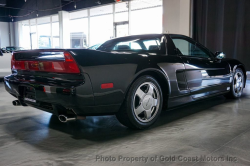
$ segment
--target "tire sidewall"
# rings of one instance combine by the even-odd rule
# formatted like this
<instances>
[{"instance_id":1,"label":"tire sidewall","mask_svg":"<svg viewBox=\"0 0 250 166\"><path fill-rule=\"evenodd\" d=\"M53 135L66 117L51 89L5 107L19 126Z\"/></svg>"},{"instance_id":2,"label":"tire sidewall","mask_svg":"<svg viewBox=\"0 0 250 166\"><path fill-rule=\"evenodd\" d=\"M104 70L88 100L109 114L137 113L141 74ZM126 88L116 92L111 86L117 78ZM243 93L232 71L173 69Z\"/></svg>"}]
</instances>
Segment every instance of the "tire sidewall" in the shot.
<instances>
[{"instance_id":1,"label":"tire sidewall","mask_svg":"<svg viewBox=\"0 0 250 166\"><path fill-rule=\"evenodd\" d=\"M132 124L136 126L136 127L141 129L146 128L150 126L155 123L155 122L158 118L160 114L162 109L163 97L161 88L157 81L152 77L150 76L142 76L132 84L131 88L128 94L127 111L128 117ZM149 82L154 84L158 90L159 92L160 98L159 102L160 102L157 114L155 116L150 122L143 122L139 121L134 112L134 108L133 103L136 90L138 89L141 84L146 83L144 82Z\"/></svg>"}]
</instances>

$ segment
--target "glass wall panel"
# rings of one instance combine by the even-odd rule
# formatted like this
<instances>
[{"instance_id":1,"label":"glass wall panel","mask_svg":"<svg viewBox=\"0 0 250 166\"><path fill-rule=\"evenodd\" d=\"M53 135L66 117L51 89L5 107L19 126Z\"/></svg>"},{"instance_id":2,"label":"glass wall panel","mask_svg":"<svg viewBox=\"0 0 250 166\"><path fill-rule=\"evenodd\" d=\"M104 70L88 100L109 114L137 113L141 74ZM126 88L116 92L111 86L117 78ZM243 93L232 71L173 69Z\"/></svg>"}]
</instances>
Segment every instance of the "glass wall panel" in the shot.
<instances>
[{"instance_id":1,"label":"glass wall panel","mask_svg":"<svg viewBox=\"0 0 250 166\"><path fill-rule=\"evenodd\" d=\"M51 37L51 28L50 24L42 24L37 26L38 28L38 48L41 49L52 48Z\"/></svg>"},{"instance_id":2,"label":"glass wall panel","mask_svg":"<svg viewBox=\"0 0 250 166\"><path fill-rule=\"evenodd\" d=\"M90 46L94 46L93 45L102 43L109 39L113 38L113 16L111 13L110 15L106 15L93 17L90 18Z\"/></svg>"},{"instance_id":3,"label":"glass wall panel","mask_svg":"<svg viewBox=\"0 0 250 166\"><path fill-rule=\"evenodd\" d=\"M105 41L110 39L113 38L113 27L114 29L113 20L113 5L105 5L107 6L98 7L90 9L90 46L91 46L105 42Z\"/></svg>"},{"instance_id":4,"label":"glass wall panel","mask_svg":"<svg viewBox=\"0 0 250 166\"><path fill-rule=\"evenodd\" d=\"M139 9L131 11L131 21L130 19L131 27L131 35L141 34L158 33L162 33L162 7L152 7L154 8L142 9L139 10Z\"/></svg>"},{"instance_id":5,"label":"glass wall panel","mask_svg":"<svg viewBox=\"0 0 250 166\"><path fill-rule=\"evenodd\" d=\"M30 35L31 49L37 49L38 48L37 45L37 31L36 33L37 29L36 31L36 25L32 25L31 27L30 25Z\"/></svg>"},{"instance_id":6,"label":"glass wall panel","mask_svg":"<svg viewBox=\"0 0 250 166\"><path fill-rule=\"evenodd\" d=\"M52 38L53 43L52 44L52 48L60 48L59 41L59 22L54 22L56 23L52 23L52 36L53 40Z\"/></svg>"},{"instance_id":7,"label":"glass wall panel","mask_svg":"<svg viewBox=\"0 0 250 166\"><path fill-rule=\"evenodd\" d=\"M122 3L116 3L115 6L115 22L129 21L128 20L128 2L124 2Z\"/></svg>"},{"instance_id":8,"label":"glass wall panel","mask_svg":"<svg viewBox=\"0 0 250 166\"><path fill-rule=\"evenodd\" d=\"M70 44L71 48L87 48L88 46L88 18L84 18L80 19L70 20L70 26L71 24L70 33Z\"/></svg>"},{"instance_id":9,"label":"glass wall panel","mask_svg":"<svg viewBox=\"0 0 250 166\"><path fill-rule=\"evenodd\" d=\"M30 32L29 21L22 21L21 26L21 30L22 30L20 34L21 35L21 39L20 46L26 49L30 49L31 48L30 41Z\"/></svg>"}]
</instances>

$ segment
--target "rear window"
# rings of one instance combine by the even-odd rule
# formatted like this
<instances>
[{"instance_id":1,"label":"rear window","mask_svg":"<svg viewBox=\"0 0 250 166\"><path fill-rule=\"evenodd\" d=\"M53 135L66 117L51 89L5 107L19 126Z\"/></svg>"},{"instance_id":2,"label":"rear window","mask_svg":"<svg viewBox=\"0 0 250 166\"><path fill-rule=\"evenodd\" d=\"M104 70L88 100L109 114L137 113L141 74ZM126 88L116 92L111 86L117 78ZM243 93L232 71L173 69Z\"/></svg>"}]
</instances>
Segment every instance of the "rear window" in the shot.
<instances>
[{"instance_id":1,"label":"rear window","mask_svg":"<svg viewBox=\"0 0 250 166\"><path fill-rule=\"evenodd\" d=\"M140 50L144 50L155 51L160 49L160 43L159 39L154 39L144 40L139 39L135 40L123 42L120 42L115 45L112 50L121 51L127 51L132 50L130 51Z\"/></svg>"},{"instance_id":2,"label":"rear window","mask_svg":"<svg viewBox=\"0 0 250 166\"><path fill-rule=\"evenodd\" d=\"M135 52L159 52L161 49L161 38L164 36L160 34L158 35L150 35L146 36L142 35L120 38L110 40L102 44L97 50L102 51L113 52L111 51L120 52L118 51L122 52L126 51L127 53L128 51Z\"/></svg>"}]
</instances>

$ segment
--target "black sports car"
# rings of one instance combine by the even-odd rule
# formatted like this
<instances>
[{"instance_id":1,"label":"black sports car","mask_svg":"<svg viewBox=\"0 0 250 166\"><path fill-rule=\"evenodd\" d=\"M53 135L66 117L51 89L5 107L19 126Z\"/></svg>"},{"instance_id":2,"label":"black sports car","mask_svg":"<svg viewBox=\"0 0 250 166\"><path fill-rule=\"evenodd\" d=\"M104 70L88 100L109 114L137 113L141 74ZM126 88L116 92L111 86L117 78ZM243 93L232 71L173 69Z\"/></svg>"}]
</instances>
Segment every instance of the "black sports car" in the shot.
<instances>
[{"instance_id":1,"label":"black sports car","mask_svg":"<svg viewBox=\"0 0 250 166\"><path fill-rule=\"evenodd\" d=\"M141 35L118 38L110 40L101 45L97 50L81 49L53 49L22 51L14 52L12 58L11 64L12 68L12 75L6 76L4 80L7 91L19 100L12 101L14 105L31 106L49 112L58 116L60 121L65 122L78 119L83 119L87 116L100 115L115 114L120 122L127 127L142 129L149 127L156 121L162 109L172 108L180 105L217 95L224 95L231 98L240 98L246 83L246 71L244 65L237 60L225 58L224 54L219 52L213 53L205 47L188 37L180 35L168 34L153 34L151 35Z\"/></svg>"}]
</instances>

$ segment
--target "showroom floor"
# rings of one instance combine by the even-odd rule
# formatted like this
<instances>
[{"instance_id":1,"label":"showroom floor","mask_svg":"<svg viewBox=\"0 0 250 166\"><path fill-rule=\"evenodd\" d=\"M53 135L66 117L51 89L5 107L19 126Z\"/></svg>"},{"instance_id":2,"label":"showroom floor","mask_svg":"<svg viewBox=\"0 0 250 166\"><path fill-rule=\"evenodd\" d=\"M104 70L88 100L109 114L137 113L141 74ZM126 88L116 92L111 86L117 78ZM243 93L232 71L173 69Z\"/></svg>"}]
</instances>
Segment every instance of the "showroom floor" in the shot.
<instances>
[{"instance_id":1,"label":"showroom floor","mask_svg":"<svg viewBox=\"0 0 250 166\"><path fill-rule=\"evenodd\" d=\"M5 166L9 165L13 166L18 165L54 165L58 166L79 165L128 165L132 162L137 165L152 165L169 165L167 164L179 165L250 165L250 79L246 88L243 97L238 100L227 100L222 96L217 97L177 109L163 112L157 123L150 129L142 131L134 131L121 126L114 116L94 117L88 117L83 121L78 121L67 124L60 123L57 118L49 114L30 107L14 107L11 103L14 98L5 92L3 83L0 83L0 164ZM202 155L206 156L206 162L197 162L196 155L199 160ZM212 162L208 160L217 160L217 162ZM144 158L134 158L136 157L146 157Z\"/></svg>"}]
</instances>

